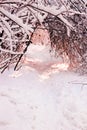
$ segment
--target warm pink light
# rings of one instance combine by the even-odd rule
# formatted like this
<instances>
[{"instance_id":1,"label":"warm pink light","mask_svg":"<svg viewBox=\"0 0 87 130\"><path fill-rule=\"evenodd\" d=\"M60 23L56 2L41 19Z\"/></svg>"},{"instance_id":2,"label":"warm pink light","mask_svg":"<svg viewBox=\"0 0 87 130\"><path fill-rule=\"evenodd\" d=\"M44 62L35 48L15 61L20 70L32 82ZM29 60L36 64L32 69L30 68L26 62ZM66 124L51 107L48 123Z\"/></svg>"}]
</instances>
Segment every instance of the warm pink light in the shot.
<instances>
[{"instance_id":1,"label":"warm pink light","mask_svg":"<svg viewBox=\"0 0 87 130\"><path fill-rule=\"evenodd\" d=\"M55 68L61 70L67 70L69 66L67 63L57 63L59 64L55 64L50 67Z\"/></svg>"}]
</instances>

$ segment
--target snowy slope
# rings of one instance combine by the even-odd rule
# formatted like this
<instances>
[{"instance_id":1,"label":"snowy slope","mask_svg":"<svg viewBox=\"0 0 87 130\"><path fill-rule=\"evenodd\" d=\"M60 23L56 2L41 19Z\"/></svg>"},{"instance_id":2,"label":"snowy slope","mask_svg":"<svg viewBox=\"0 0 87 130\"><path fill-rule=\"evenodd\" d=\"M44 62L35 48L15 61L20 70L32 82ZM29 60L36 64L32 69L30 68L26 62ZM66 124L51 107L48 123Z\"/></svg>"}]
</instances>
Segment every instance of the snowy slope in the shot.
<instances>
[{"instance_id":1,"label":"snowy slope","mask_svg":"<svg viewBox=\"0 0 87 130\"><path fill-rule=\"evenodd\" d=\"M49 46L47 50L46 49L46 48L42 46L31 46L27 54L27 60L24 64L22 69L17 72L13 72L13 70L11 69L0 76L0 130L87 130L87 87L86 82L87 84L87 78L84 76L80 76L77 74L67 71L62 71L62 69L66 69L63 67L59 67L64 64L62 64L58 66L60 63L57 59L50 57L49 53L47 53L49 49ZM52 68L56 64L56 68ZM82 83L86 83L84 84L82 86Z\"/></svg>"}]
</instances>

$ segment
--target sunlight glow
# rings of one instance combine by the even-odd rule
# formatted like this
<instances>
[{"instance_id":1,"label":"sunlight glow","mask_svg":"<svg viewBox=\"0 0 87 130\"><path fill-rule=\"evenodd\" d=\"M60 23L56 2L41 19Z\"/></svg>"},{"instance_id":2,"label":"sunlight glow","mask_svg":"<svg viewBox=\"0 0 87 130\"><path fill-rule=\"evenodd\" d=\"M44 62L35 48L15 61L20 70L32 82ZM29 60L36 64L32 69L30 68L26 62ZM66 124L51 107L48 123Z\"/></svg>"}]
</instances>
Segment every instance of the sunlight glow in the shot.
<instances>
[{"instance_id":1,"label":"sunlight glow","mask_svg":"<svg viewBox=\"0 0 87 130\"><path fill-rule=\"evenodd\" d=\"M28 64L26 63L33 62L41 62L41 60L37 58L31 59L33 58L26 57L23 59L23 63Z\"/></svg>"},{"instance_id":2,"label":"sunlight glow","mask_svg":"<svg viewBox=\"0 0 87 130\"><path fill-rule=\"evenodd\" d=\"M8 76L14 78L15 78L19 77L23 75L20 71L14 71L13 73Z\"/></svg>"},{"instance_id":3,"label":"sunlight glow","mask_svg":"<svg viewBox=\"0 0 87 130\"><path fill-rule=\"evenodd\" d=\"M68 70L69 65L65 63L57 63L52 65L51 64L50 68L49 68L46 70L40 75L39 74L40 81L43 81L49 79L51 75L57 73L61 71L64 71Z\"/></svg>"},{"instance_id":4,"label":"sunlight glow","mask_svg":"<svg viewBox=\"0 0 87 130\"><path fill-rule=\"evenodd\" d=\"M45 74L41 74L43 75L39 75L40 82L41 81L43 81L49 79L49 75Z\"/></svg>"},{"instance_id":5,"label":"sunlight glow","mask_svg":"<svg viewBox=\"0 0 87 130\"><path fill-rule=\"evenodd\" d=\"M55 64L50 67L55 68L56 68L60 70L67 70L69 66L69 64L63 63L59 64L61 63L57 64Z\"/></svg>"},{"instance_id":6,"label":"sunlight glow","mask_svg":"<svg viewBox=\"0 0 87 130\"><path fill-rule=\"evenodd\" d=\"M27 71L27 72L31 71L35 71L34 70L38 72L39 76L39 80L42 81L49 79L52 74L55 74L61 72L59 71L64 71L68 70L69 64L67 63L60 63L57 61L58 62L53 62L52 64L52 62L47 64L43 62L42 62L38 59L24 58L23 61L24 66L22 67L24 68L21 73L21 71L16 71L12 74L9 76L15 78L20 76L23 75L24 71L23 70Z\"/></svg>"}]
</instances>

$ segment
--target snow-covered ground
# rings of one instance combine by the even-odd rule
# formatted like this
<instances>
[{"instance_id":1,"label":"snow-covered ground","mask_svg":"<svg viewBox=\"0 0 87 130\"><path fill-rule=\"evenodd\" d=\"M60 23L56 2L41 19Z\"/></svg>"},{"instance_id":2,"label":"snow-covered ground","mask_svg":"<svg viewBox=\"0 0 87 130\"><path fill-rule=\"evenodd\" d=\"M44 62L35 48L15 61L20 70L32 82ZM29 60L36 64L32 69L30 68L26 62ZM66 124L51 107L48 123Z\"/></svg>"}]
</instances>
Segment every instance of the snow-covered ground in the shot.
<instances>
[{"instance_id":1,"label":"snow-covered ground","mask_svg":"<svg viewBox=\"0 0 87 130\"><path fill-rule=\"evenodd\" d=\"M67 64L64 64L60 62L52 56L50 56L49 51L49 46L47 47L39 45L31 45L26 55L25 62L24 61L23 66L19 71L15 72L14 73L12 69L6 71L2 74L0 76L0 130L87 130L87 77L85 76L81 76L72 72L66 71L67 67Z\"/></svg>"}]
</instances>

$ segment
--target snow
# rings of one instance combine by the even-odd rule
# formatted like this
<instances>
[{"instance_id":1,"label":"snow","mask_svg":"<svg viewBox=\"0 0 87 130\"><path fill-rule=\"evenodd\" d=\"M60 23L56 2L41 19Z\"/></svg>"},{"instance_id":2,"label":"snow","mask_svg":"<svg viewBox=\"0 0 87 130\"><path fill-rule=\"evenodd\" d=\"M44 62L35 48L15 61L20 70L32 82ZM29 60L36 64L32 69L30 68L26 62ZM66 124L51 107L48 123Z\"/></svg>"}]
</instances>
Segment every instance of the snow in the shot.
<instances>
[{"instance_id":1,"label":"snow","mask_svg":"<svg viewBox=\"0 0 87 130\"><path fill-rule=\"evenodd\" d=\"M15 15L8 12L4 9L1 7L0 8L0 12L7 16L7 17L11 19L15 22L21 27L22 27L27 34L29 34L29 30L31 32L33 32L32 25L28 25L23 23L21 19Z\"/></svg>"},{"instance_id":2,"label":"snow","mask_svg":"<svg viewBox=\"0 0 87 130\"><path fill-rule=\"evenodd\" d=\"M44 4L39 4L38 3L38 7L37 4L35 5L36 4L29 5L28 3L28 6L32 7L37 9L37 7L39 8L38 9L44 12L47 13L54 15L52 16L57 16L58 17L68 26L73 29L75 28L69 23L71 22L67 22L69 21L63 17L62 13L66 12L67 11L65 7L65 6L62 5L62 6L59 10L58 7L54 5L50 6L49 5L47 6L42 5ZM44 20L45 16L44 18L38 18L41 19L42 22ZM43 20L42 20L42 19L43 19Z\"/></svg>"},{"instance_id":3,"label":"snow","mask_svg":"<svg viewBox=\"0 0 87 130\"><path fill-rule=\"evenodd\" d=\"M31 45L28 49L25 59L28 61L23 63L23 67L18 71L14 72L13 69L8 70L4 72L4 73L0 75L0 130L54 130L87 130L87 84L86 86L87 81L87 77L64 70L58 66L55 66L55 63L59 66L60 62L48 53L50 49L48 45L47 47L40 45ZM44 79L42 79L42 76L46 77L46 74L48 74L48 78ZM55 67L56 67L57 71L55 73ZM39 69L37 69L37 66L39 66ZM46 69L41 69L43 67ZM30 64L32 63L33 65ZM51 67L53 66L54 68ZM53 72L54 69L54 74Z\"/></svg>"}]
</instances>

